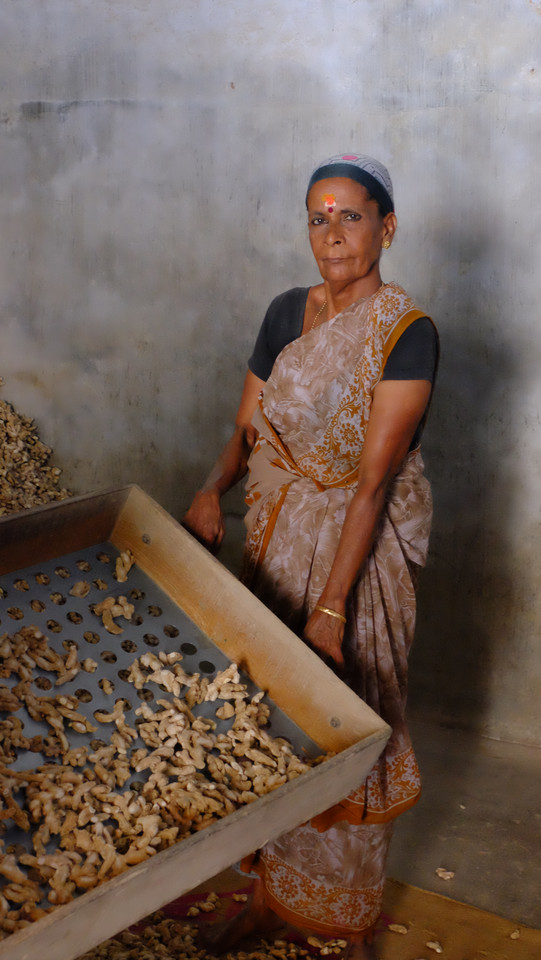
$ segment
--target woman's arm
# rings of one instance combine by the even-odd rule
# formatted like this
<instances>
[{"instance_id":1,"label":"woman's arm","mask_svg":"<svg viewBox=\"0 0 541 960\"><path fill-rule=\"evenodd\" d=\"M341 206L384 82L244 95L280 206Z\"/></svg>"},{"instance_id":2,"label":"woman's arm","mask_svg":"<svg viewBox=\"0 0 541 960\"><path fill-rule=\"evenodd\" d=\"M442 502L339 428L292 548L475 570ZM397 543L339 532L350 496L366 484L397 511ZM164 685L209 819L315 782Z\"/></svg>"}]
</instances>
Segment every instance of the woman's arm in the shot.
<instances>
[{"instance_id":1,"label":"woman's arm","mask_svg":"<svg viewBox=\"0 0 541 960\"><path fill-rule=\"evenodd\" d=\"M347 511L338 547L327 583L318 601L318 605L325 606L344 616L347 597L372 547L388 488L408 452L410 443L430 397L431 383L425 380L389 381L381 381L376 387L364 445L358 469L358 487ZM333 659L339 666L343 665L342 644L344 625L340 620L315 610L306 624L304 638L321 653Z\"/></svg>"},{"instance_id":2,"label":"woman's arm","mask_svg":"<svg viewBox=\"0 0 541 960\"><path fill-rule=\"evenodd\" d=\"M201 489L195 495L191 505L183 518L183 525L198 539L211 550L216 551L222 543L225 531L224 519L220 505L220 498L246 474L248 457L256 439L256 432L251 422L258 400L259 395L265 383L248 370L245 380L242 394L235 422L235 428L232 436L224 448Z\"/></svg>"}]
</instances>

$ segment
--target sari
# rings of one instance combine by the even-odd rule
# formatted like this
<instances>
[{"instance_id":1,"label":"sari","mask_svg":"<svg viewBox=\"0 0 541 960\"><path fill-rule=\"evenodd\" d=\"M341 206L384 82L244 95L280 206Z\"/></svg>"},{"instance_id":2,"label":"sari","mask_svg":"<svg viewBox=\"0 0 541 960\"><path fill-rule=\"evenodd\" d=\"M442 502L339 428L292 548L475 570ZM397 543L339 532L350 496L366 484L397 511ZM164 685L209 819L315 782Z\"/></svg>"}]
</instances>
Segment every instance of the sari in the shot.
<instances>
[{"instance_id":1,"label":"sari","mask_svg":"<svg viewBox=\"0 0 541 960\"><path fill-rule=\"evenodd\" d=\"M278 356L252 421L259 434L250 457L246 493L248 530L242 581L299 636L326 583L337 548L346 512L356 490L357 473L374 392L394 343L413 321L423 315L400 286L391 283L286 346ZM263 878L268 905L287 922L327 935L367 935L381 911L385 866L394 818L417 802L420 792L420 776L406 725L407 659L414 633L416 570L425 563L432 512L430 486L424 475L419 447L408 454L390 486L373 547L348 598L343 646L346 683L393 728L390 741L364 783L340 803L263 848L251 865Z\"/></svg>"}]
</instances>

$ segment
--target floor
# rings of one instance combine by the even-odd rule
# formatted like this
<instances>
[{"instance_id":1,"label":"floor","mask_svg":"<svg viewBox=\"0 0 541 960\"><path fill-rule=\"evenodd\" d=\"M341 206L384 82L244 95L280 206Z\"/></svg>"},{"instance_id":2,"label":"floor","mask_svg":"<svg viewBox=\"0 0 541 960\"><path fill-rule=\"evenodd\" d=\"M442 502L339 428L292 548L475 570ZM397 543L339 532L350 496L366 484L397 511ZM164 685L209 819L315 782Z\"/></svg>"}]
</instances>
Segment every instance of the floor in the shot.
<instances>
[{"instance_id":1,"label":"floor","mask_svg":"<svg viewBox=\"0 0 541 960\"><path fill-rule=\"evenodd\" d=\"M396 822L388 873L394 879L474 906L517 922L541 930L541 749L490 740L458 731L417 722L411 722L411 731L423 778L423 795L418 805ZM234 572L238 571L243 529L242 521L231 516L225 550L219 559ZM441 879L435 872L440 868L455 874L450 880Z\"/></svg>"},{"instance_id":2,"label":"floor","mask_svg":"<svg viewBox=\"0 0 541 960\"><path fill-rule=\"evenodd\" d=\"M373 949L376 960L425 960L439 952L445 960L539 960L541 956L541 932L449 898L387 878L384 893L382 913L374 931ZM203 929L242 910L242 905L232 903L232 893L241 891L245 896L250 894L250 879L231 868L210 879L195 890L165 907L166 914L173 917L187 917L191 907L207 897L210 891L218 895L216 911L200 915L194 922ZM270 955L262 942L254 938L239 945L239 953L230 955L230 960L262 960ZM280 941L286 940L306 949L309 945L296 929L285 926L276 933ZM348 947L331 956L336 960L348 960ZM318 960L318 951L312 946L309 956L312 960ZM295 954L288 952L286 957L295 959Z\"/></svg>"},{"instance_id":3,"label":"floor","mask_svg":"<svg viewBox=\"0 0 541 960\"><path fill-rule=\"evenodd\" d=\"M388 874L396 879L477 907L541 930L541 750L482 738L415 722L410 727L423 777L423 794L419 804L396 822ZM435 872L440 867L455 874L450 880L441 880Z\"/></svg>"}]
</instances>

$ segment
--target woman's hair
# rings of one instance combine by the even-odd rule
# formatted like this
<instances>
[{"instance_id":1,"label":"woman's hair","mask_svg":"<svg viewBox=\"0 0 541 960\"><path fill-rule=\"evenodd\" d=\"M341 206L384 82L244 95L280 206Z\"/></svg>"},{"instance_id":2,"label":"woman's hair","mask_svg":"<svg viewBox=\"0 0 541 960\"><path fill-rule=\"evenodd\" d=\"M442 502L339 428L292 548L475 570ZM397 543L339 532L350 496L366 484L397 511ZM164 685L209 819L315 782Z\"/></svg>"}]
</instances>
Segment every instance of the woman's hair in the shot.
<instances>
[{"instance_id":1,"label":"woman's hair","mask_svg":"<svg viewBox=\"0 0 541 960\"><path fill-rule=\"evenodd\" d=\"M365 187L369 194L370 198L376 201L381 218L394 211L394 202L392 182L386 167L378 161L365 155L337 154L319 164L314 170L310 178L306 195L306 203L308 198L308 194L313 184L320 180L336 177L344 177L352 179Z\"/></svg>"}]
</instances>

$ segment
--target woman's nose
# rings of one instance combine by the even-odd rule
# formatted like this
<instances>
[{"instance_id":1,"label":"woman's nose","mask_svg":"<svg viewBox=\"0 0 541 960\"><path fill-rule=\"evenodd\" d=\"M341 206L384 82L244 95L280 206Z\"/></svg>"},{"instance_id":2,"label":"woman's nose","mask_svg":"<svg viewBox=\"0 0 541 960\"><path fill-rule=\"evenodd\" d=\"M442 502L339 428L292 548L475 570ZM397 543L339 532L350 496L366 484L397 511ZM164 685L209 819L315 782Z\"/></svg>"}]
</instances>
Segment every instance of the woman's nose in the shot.
<instances>
[{"instance_id":1,"label":"woman's nose","mask_svg":"<svg viewBox=\"0 0 541 960\"><path fill-rule=\"evenodd\" d=\"M342 242L342 237L341 232L339 226L331 223L328 227L325 239L326 244L330 246L338 244Z\"/></svg>"}]
</instances>

